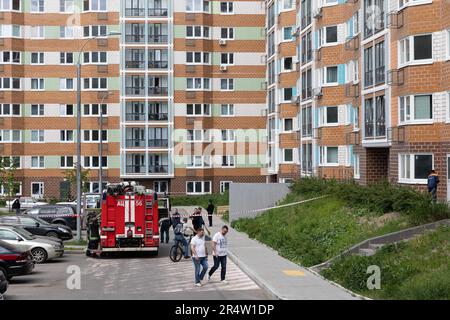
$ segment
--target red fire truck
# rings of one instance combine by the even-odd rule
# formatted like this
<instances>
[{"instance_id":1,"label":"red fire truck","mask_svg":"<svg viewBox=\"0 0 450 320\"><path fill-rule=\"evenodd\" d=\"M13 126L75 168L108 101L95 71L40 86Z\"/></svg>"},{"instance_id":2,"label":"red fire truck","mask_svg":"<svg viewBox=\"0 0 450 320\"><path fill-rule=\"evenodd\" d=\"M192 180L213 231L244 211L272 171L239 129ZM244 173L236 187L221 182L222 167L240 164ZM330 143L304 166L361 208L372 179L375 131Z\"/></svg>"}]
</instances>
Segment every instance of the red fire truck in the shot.
<instances>
[{"instance_id":1,"label":"red fire truck","mask_svg":"<svg viewBox=\"0 0 450 320\"><path fill-rule=\"evenodd\" d=\"M113 252L147 251L157 255L159 246L159 222L157 194L131 185L116 184L108 187L107 192L103 195L101 212L100 235L100 247L98 251L94 250L94 252L99 254Z\"/></svg>"}]
</instances>

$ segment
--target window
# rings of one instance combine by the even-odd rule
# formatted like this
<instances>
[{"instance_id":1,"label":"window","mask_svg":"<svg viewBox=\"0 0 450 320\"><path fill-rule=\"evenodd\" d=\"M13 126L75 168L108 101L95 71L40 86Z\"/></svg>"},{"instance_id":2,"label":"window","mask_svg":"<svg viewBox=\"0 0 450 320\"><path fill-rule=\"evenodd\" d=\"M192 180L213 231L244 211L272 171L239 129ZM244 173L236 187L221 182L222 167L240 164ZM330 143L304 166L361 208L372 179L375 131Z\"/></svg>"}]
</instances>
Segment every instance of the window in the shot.
<instances>
[{"instance_id":1,"label":"window","mask_svg":"<svg viewBox=\"0 0 450 320\"><path fill-rule=\"evenodd\" d=\"M319 161L320 165L327 166L337 166L338 164L338 147L334 147L320 146L320 155L319 153L320 158Z\"/></svg>"},{"instance_id":2,"label":"window","mask_svg":"<svg viewBox=\"0 0 450 320\"><path fill-rule=\"evenodd\" d=\"M84 87L82 88L89 90L105 90L107 89L107 85L108 79L106 78L85 78L84 80L83 78Z\"/></svg>"},{"instance_id":3,"label":"window","mask_svg":"<svg viewBox=\"0 0 450 320\"><path fill-rule=\"evenodd\" d=\"M223 194L230 190L230 184L233 182L229 181L220 181L220 193Z\"/></svg>"},{"instance_id":4,"label":"window","mask_svg":"<svg viewBox=\"0 0 450 320\"><path fill-rule=\"evenodd\" d=\"M376 96L378 97L366 99L364 103L365 127L365 139L369 139L386 138L386 123L385 96Z\"/></svg>"},{"instance_id":5,"label":"window","mask_svg":"<svg viewBox=\"0 0 450 320\"><path fill-rule=\"evenodd\" d=\"M210 64L210 53L208 52L186 52L186 63L189 64Z\"/></svg>"},{"instance_id":6,"label":"window","mask_svg":"<svg viewBox=\"0 0 450 320\"><path fill-rule=\"evenodd\" d=\"M44 0L31 0L30 12L34 13L43 12L44 12Z\"/></svg>"},{"instance_id":7,"label":"window","mask_svg":"<svg viewBox=\"0 0 450 320\"><path fill-rule=\"evenodd\" d=\"M294 0L284 0L280 1L282 2L282 9L284 10L288 10L292 9L294 4Z\"/></svg>"},{"instance_id":8,"label":"window","mask_svg":"<svg viewBox=\"0 0 450 320\"><path fill-rule=\"evenodd\" d=\"M283 88L282 91L283 95L282 100L283 98L283 102L290 102L292 100L293 94L293 88Z\"/></svg>"},{"instance_id":9,"label":"window","mask_svg":"<svg viewBox=\"0 0 450 320\"><path fill-rule=\"evenodd\" d=\"M319 78L322 85L338 85L338 67L336 66L331 66L329 67L325 67L321 69L320 70Z\"/></svg>"},{"instance_id":10,"label":"window","mask_svg":"<svg viewBox=\"0 0 450 320\"><path fill-rule=\"evenodd\" d=\"M285 132L289 132L293 130L293 120L292 118L288 118L283 120L283 128Z\"/></svg>"},{"instance_id":11,"label":"window","mask_svg":"<svg viewBox=\"0 0 450 320\"><path fill-rule=\"evenodd\" d=\"M74 62L73 57L73 53L69 52L61 52L60 55L60 64L73 64Z\"/></svg>"},{"instance_id":12,"label":"window","mask_svg":"<svg viewBox=\"0 0 450 320\"><path fill-rule=\"evenodd\" d=\"M418 95L414 96L404 96L399 98L399 103L400 123L405 123L427 121L433 119L433 100L432 95Z\"/></svg>"},{"instance_id":13,"label":"window","mask_svg":"<svg viewBox=\"0 0 450 320\"><path fill-rule=\"evenodd\" d=\"M301 91L302 89L301 97L302 95L302 100L307 100L312 98L312 69L307 69L306 71L302 71L301 78Z\"/></svg>"},{"instance_id":14,"label":"window","mask_svg":"<svg viewBox=\"0 0 450 320\"><path fill-rule=\"evenodd\" d=\"M31 27L30 28L30 37L33 39L40 39L44 38L44 30L45 30L43 26L33 26Z\"/></svg>"},{"instance_id":15,"label":"window","mask_svg":"<svg viewBox=\"0 0 450 320\"><path fill-rule=\"evenodd\" d=\"M44 79L31 79L31 90L44 90Z\"/></svg>"},{"instance_id":16,"label":"window","mask_svg":"<svg viewBox=\"0 0 450 320\"><path fill-rule=\"evenodd\" d=\"M21 52L15 51L9 52L11 51L3 51L5 52L0 52L0 63L9 64L20 64L21 62Z\"/></svg>"},{"instance_id":17,"label":"window","mask_svg":"<svg viewBox=\"0 0 450 320\"><path fill-rule=\"evenodd\" d=\"M302 63L306 63L312 60L312 51L313 47L312 42L312 34L310 30L309 32L308 32L302 36L301 41L301 47L300 45L301 51L301 57Z\"/></svg>"},{"instance_id":18,"label":"window","mask_svg":"<svg viewBox=\"0 0 450 320\"><path fill-rule=\"evenodd\" d=\"M320 109L319 108L320 125L326 126L327 125L337 125L338 123L338 108L337 106L333 106L331 107L324 107Z\"/></svg>"},{"instance_id":19,"label":"window","mask_svg":"<svg viewBox=\"0 0 450 320\"><path fill-rule=\"evenodd\" d=\"M195 156L188 156L187 159L187 168L207 168L211 167L211 157L209 156L197 156L193 155Z\"/></svg>"},{"instance_id":20,"label":"window","mask_svg":"<svg viewBox=\"0 0 450 320\"><path fill-rule=\"evenodd\" d=\"M88 157L90 156L85 156L84 159L84 168L100 168L99 156L94 156ZM102 158L102 168L107 168L108 166L108 160L106 156L105 156L103 157Z\"/></svg>"},{"instance_id":21,"label":"window","mask_svg":"<svg viewBox=\"0 0 450 320\"><path fill-rule=\"evenodd\" d=\"M291 27L285 27L282 29L283 41L292 41L293 39L292 30L294 29Z\"/></svg>"},{"instance_id":22,"label":"window","mask_svg":"<svg viewBox=\"0 0 450 320\"><path fill-rule=\"evenodd\" d=\"M31 185L31 193L32 197L36 197L41 198L44 196L44 183L42 182L32 182Z\"/></svg>"},{"instance_id":23,"label":"window","mask_svg":"<svg viewBox=\"0 0 450 320\"><path fill-rule=\"evenodd\" d=\"M323 28L319 30L319 46L328 45L332 45L337 44L338 40L337 30L337 26L329 26Z\"/></svg>"},{"instance_id":24,"label":"window","mask_svg":"<svg viewBox=\"0 0 450 320\"><path fill-rule=\"evenodd\" d=\"M234 116L234 105L232 104L222 104L221 107L221 116Z\"/></svg>"},{"instance_id":25,"label":"window","mask_svg":"<svg viewBox=\"0 0 450 320\"><path fill-rule=\"evenodd\" d=\"M427 4L432 2L432 0L399 0L399 8L402 9L408 6L412 6L416 5Z\"/></svg>"},{"instance_id":26,"label":"window","mask_svg":"<svg viewBox=\"0 0 450 320\"><path fill-rule=\"evenodd\" d=\"M224 65L233 65L234 63L234 53L221 53L221 64Z\"/></svg>"},{"instance_id":27,"label":"window","mask_svg":"<svg viewBox=\"0 0 450 320\"><path fill-rule=\"evenodd\" d=\"M186 38L192 38L197 39L206 38L206 39L210 38L210 31L209 27L203 26L186 26Z\"/></svg>"},{"instance_id":28,"label":"window","mask_svg":"<svg viewBox=\"0 0 450 320\"><path fill-rule=\"evenodd\" d=\"M0 116L7 117L16 116L20 116L21 114L21 105L19 104L0 104Z\"/></svg>"},{"instance_id":29,"label":"window","mask_svg":"<svg viewBox=\"0 0 450 320\"><path fill-rule=\"evenodd\" d=\"M13 143L17 142L21 142L21 131L19 130L0 130L0 142L9 142Z\"/></svg>"},{"instance_id":30,"label":"window","mask_svg":"<svg viewBox=\"0 0 450 320\"><path fill-rule=\"evenodd\" d=\"M107 0L83 0L83 11L106 11L107 9L107 4L106 6Z\"/></svg>"},{"instance_id":31,"label":"window","mask_svg":"<svg viewBox=\"0 0 450 320\"><path fill-rule=\"evenodd\" d=\"M21 88L21 83L20 78L0 78L0 91L1 89L12 90L10 89L16 90Z\"/></svg>"},{"instance_id":32,"label":"window","mask_svg":"<svg viewBox=\"0 0 450 320\"><path fill-rule=\"evenodd\" d=\"M224 129L226 130L221 130L221 140L224 142L231 142L235 141L235 131L230 129Z\"/></svg>"},{"instance_id":33,"label":"window","mask_svg":"<svg viewBox=\"0 0 450 320\"><path fill-rule=\"evenodd\" d=\"M60 12L65 13L73 13L75 9L74 4L74 0L60 0Z\"/></svg>"},{"instance_id":34,"label":"window","mask_svg":"<svg viewBox=\"0 0 450 320\"><path fill-rule=\"evenodd\" d=\"M190 116L210 116L211 114L211 108L210 104L188 104L186 105L187 115Z\"/></svg>"},{"instance_id":35,"label":"window","mask_svg":"<svg viewBox=\"0 0 450 320\"><path fill-rule=\"evenodd\" d=\"M169 181L154 181L154 191L158 193L167 193L169 191L168 182Z\"/></svg>"},{"instance_id":36,"label":"window","mask_svg":"<svg viewBox=\"0 0 450 320\"><path fill-rule=\"evenodd\" d=\"M406 65L410 63L430 63L433 58L432 51L432 34L422 35L408 37L401 40L400 39L399 54L400 65Z\"/></svg>"},{"instance_id":37,"label":"window","mask_svg":"<svg viewBox=\"0 0 450 320\"><path fill-rule=\"evenodd\" d=\"M187 130L187 141L190 142L200 142L209 141L210 139L210 135L208 130Z\"/></svg>"},{"instance_id":38,"label":"window","mask_svg":"<svg viewBox=\"0 0 450 320\"><path fill-rule=\"evenodd\" d=\"M60 133L60 141L63 142L73 142L74 140L74 131L72 130L61 130Z\"/></svg>"},{"instance_id":39,"label":"window","mask_svg":"<svg viewBox=\"0 0 450 320\"><path fill-rule=\"evenodd\" d=\"M434 160L432 154L399 154L399 182L408 183L413 183L426 184L428 175L433 168L433 164Z\"/></svg>"},{"instance_id":40,"label":"window","mask_svg":"<svg viewBox=\"0 0 450 320\"><path fill-rule=\"evenodd\" d=\"M210 90L210 79L208 78L187 78L187 90L193 90L197 91L206 90Z\"/></svg>"},{"instance_id":41,"label":"window","mask_svg":"<svg viewBox=\"0 0 450 320\"><path fill-rule=\"evenodd\" d=\"M282 71L292 71L293 69L293 58L291 57L286 57L282 59Z\"/></svg>"},{"instance_id":42,"label":"window","mask_svg":"<svg viewBox=\"0 0 450 320\"><path fill-rule=\"evenodd\" d=\"M83 107L83 115L86 116L99 116L100 114L100 110L102 110L103 115L106 116L108 115L107 108L108 105L106 104L84 104Z\"/></svg>"},{"instance_id":43,"label":"window","mask_svg":"<svg viewBox=\"0 0 450 320\"><path fill-rule=\"evenodd\" d=\"M74 80L71 78L67 78L65 79L60 79L60 90L73 90L74 88Z\"/></svg>"},{"instance_id":44,"label":"window","mask_svg":"<svg viewBox=\"0 0 450 320\"><path fill-rule=\"evenodd\" d=\"M302 137L311 137L312 135L312 110L311 104L307 106L302 108L301 115Z\"/></svg>"},{"instance_id":45,"label":"window","mask_svg":"<svg viewBox=\"0 0 450 320\"><path fill-rule=\"evenodd\" d=\"M86 64L106 64L107 62L107 52L85 52L83 55L83 63Z\"/></svg>"},{"instance_id":46,"label":"window","mask_svg":"<svg viewBox=\"0 0 450 320\"><path fill-rule=\"evenodd\" d=\"M0 157L0 164L2 164L4 168L11 168L20 169L21 167L21 157L19 156L13 156L11 157L8 156L4 157ZM0 193L1 195L1 191Z\"/></svg>"},{"instance_id":47,"label":"window","mask_svg":"<svg viewBox=\"0 0 450 320\"><path fill-rule=\"evenodd\" d=\"M221 90L224 91L230 91L234 90L234 79L221 79Z\"/></svg>"},{"instance_id":48,"label":"window","mask_svg":"<svg viewBox=\"0 0 450 320\"><path fill-rule=\"evenodd\" d=\"M8 10L20 11L20 6L21 0L1 0L0 3L0 10L3 11L10 11Z\"/></svg>"},{"instance_id":49,"label":"window","mask_svg":"<svg viewBox=\"0 0 450 320\"><path fill-rule=\"evenodd\" d=\"M209 12L209 0L208 1L204 0L186 0L186 12Z\"/></svg>"},{"instance_id":50,"label":"window","mask_svg":"<svg viewBox=\"0 0 450 320\"><path fill-rule=\"evenodd\" d=\"M61 159L61 165L60 163L61 168L73 168L74 166L74 157L72 156L61 156L60 161Z\"/></svg>"},{"instance_id":51,"label":"window","mask_svg":"<svg viewBox=\"0 0 450 320\"><path fill-rule=\"evenodd\" d=\"M31 142L33 143L37 143L44 142L44 130L32 130L31 133Z\"/></svg>"},{"instance_id":52,"label":"window","mask_svg":"<svg viewBox=\"0 0 450 320\"><path fill-rule=\"evenodd\" d=\"M60 38L63 39L73 39L74 37L74 28L71 26L60 26Z\"/></svg>"},{"instance_id":53,"label":"window","mask_svg":"<svg viewBox=\"0 0 450 320\"><path fill-rule=\"evenodd\" d=\"M31 159L31 168L34 169L41 169L45 167L45 161L43 156L32 156Z\"/></svg>"},{"instance_id":54,"label":"window","mask_svg":"<svg viewBox=\"0 0 450 320\"><path fill-rule=\"evenodd\" d=\"M225 39L232 40L234 39L234 28L221 28L221 39Z\"/></svg>"},{"instance_id":55,"label":"window","mask_svg":"<svg viewBox=\"0 0 450 320\"><path fill-rule=\"evenodd\" d=\"M226 168L235 167L235 156L233 155L223 155L222 157L221 166Z\"/></svg>"},{"instance_id":56,"label":"window","mask_svg":"<svg viewBox=\"0 0 450 320\"><path fill-rule=\"evenodd\" d=\"M83 35L85 38L96 37L105 37L107 34L107 26L105 25L96 25L92 26L84 26L83 30Z\"/></svg>"},{"instance_id":57,"label":"window","mask_svg":"<svg viewBox=\"0 0 450 320\"><path fill-rule=\"evenodd\" d=\"M186 194L190 195L195 194L210 194L212 193L211 186L211 181L188 181L186 184Z\"/></svg>"},{"instance_id":58,"label":"window","mask_svg":"<svg viewBox=\"0 0 450 320\"><path fill-rule=\"evenodd\" d=\"M72 104L64 104L60 105L60 115L61 117L70 116L74 116L74 105Z\"/></svg>"},{"instance_id":59,"label":"window","mask_svg":"<svg viewBox=\"0 0 450 320\"><path fill-rule=\"evenodd\" d=\"M83 133L83 141L86 142L99 142L100 140L100 130L84 130ZM108 132L107 130L103 130L101 133L102 140L103 142L107 142L108 138Z\"/></svg>"},{"instance_id":60,"label":"window","mask_svg":"<svg viewBox=\"0 0 450 320\"><path fill-rule=\"evenodd\" d=\"M45 109L44 104L32 104L31 107L31 116L44 116L44 111Z\"/></svg>"},{"instance_id":61,"label":"window","mask_svg":"<svg viewBox=\"0 0 450 320\"><path fill-rule=\"evenodd\" d=\"M283 149L283 162L293 162L293 149Z\"/></svg>"},{"instance_id":62,"label":"window","mask_svg":"<svg viewBox=\"0 0 450 320\"><path fill-rule=\"evenodd\" d=\"M220 13L223 14L232 14L234 11L233 6L233 2L229 1L227 2L220 2Z\"/></svg>"},{"instance_id":63,"label":"window","mask_svg":"<svg viewBox=\"0 0 450 320\"><path fill-rule=\"evenodd\" d=\"M31 64L44 64L45 62L44 56L45 57L43 52L32 52L31 55Z\"/></svg>"},{"instance_id":64,"label":"window","mask_svg":"<svg viewBox=\"0 0 450 320\"><path fill-rule=\"evenodd\" d=\"M365 0L364 3L364 37L366 38L375 34L381 31L385 28L386 10L386 2L388 1L382 0Z\"/></svg>"},{"instance_id":65,"label":"window","mask_svg":"<svg viewBox=\"0 0 450 320\"><path fill-rule=\"evenodd\" d=\"M353 160L354 178L356 179L360 179L360 155L356 154L354 154L353 156Z\"/></svg>"}]
</instances>

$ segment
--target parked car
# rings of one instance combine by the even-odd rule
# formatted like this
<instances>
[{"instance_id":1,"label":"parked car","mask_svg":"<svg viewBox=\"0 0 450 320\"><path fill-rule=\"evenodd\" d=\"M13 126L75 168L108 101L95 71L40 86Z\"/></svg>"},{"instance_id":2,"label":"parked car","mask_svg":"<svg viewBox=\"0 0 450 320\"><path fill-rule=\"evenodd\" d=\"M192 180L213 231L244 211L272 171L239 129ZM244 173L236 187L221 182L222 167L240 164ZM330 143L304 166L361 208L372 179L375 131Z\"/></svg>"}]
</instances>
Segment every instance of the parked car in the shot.
<instances>
[{"instance_id":1,"label":"parked car","mask_svg":"<svg viewBox=\"0 0 450 320\"><path fill-rule=\"evenodd\" d=\"M99 193L98 195L94 194L90 194L82 197L81 208L84 208L84 198L86 198L86 208L90 209L95 208L99 208L100 206L100 202L101 196ZM76 207L77 203L76 201L71 201L73 202L59 202L55 204L57 205L68 205Z\"/></svg>"},{"instance_id":2,"label":"parked car","mask_svg":"<svg viewBox=\"0 0 450 320\"><path fill-rule=\"evenodd\" d=\"M33 271L35 264L31 253L28 249L23 249L0 240L0 270L5 276L7 280L10 280L12 277L25 275L29 274Z\"/></svg>"},{"instance_id":3,"label":"parked car","mask_svg":"<svg viewBox=\"0 0 450 320\"><path fill-rule=\"evenodd\" d=\"M5 270L4 272L1 268L0 271L0 300L3 300L3 296L6 292L8 288L8 281L5 274Z\"/></svg>"},{"instance_id":4,"label":"parked car","mask_svg":"<svg viewBox=\"0 0 450 320\"><path fill-rule=\"evenodd\" d=\"M29 232L34 235L39 236L43 236L55 238L58 238L62 240L69 240L73 238L72 232L70 228L66 226L55 224L51 224L44 220L38 217L32 216L22 215L18 216L14 215L8 216L0 216L0 225L8 225L21 227Z\"/></svg>"},{"instance_id":5,"label":"parked car","mask_svg":"<svg viewBox=\"0 0 450 320\"><path fill-rule=\"evenodd\" d=\"M56 224L69 227L70 229L75 230L77 217L75 208L71 206L59 205L47 205L43 206L35 207L25 211L24 214L34 217L38 217L47 222L52 224Z\"/></svg>"},{"instance_id":6,"label":"parked car","mask_svg":"<svg viewBox=\"0 0 450 320\"><path fill-rule=\"evenodd\" d=\"M48 202L38 201L36 199L29 197L21 197L20 199L21 209L27 209L32 208L37 206L48 205ZM12 199L14 200L6 201L6 206L8 209L11 205L12 208L12 205L15 200L16 199Z\"/></svg>"},{"instance_id":7,"label":"parked car","mask_svg":"<svg viewBox=\"0 0 450 320\"><path fill-rule=\"evenodd\" d=\"M37 263L43 263L49 260L63 256L64 252L64 246L58 239L46 238L40 238L33 236L28 232L22 228L9 226L0 226L0 239L23 250L30 250L34 260Z\"/></svg>"}]
</instances>

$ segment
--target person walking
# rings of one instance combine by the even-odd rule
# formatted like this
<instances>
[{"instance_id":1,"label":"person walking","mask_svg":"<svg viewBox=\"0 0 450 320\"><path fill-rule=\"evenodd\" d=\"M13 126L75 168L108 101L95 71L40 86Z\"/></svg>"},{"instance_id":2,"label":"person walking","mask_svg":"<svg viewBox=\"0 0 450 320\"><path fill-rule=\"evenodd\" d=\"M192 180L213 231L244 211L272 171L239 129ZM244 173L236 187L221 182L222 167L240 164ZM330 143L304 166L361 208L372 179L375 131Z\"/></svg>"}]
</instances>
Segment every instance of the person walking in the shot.
<instances>
[{"instance_id":1,"label":"person walking","mask_svg":"<svg viewBox=\"0 0 450 320\"><path fill-rule=\"evenodd\" d=\"M195 237L192 238L191 243L191 247L192 259L194 264L195 280L195 286L200 287L202 286L202 282L207 271L208 267L208 263L207 258L208 254L205 242L205 237L203 228L199 228Z\"/></svg>"},{"instance_id":2,"label":"person walking","mask_svg":"<svg viewBox=\"0 0 450 320\"><path fill-rule=\"evenodd\" d=\"M99 222L98 220L99 218L96 214L92 212L87 215L87 224L88 228L87 229L88 247L86 251L86 255L88 256L92 256L93 254L92 250L97 250L100 241Z\"/></svg>"},{"instance_id":3,"label":"person walking","mask_svg":"<svg viewBox=\"0 0 450 320\"><path fill-rule=\"evenodd\" d=\"M171 223L169 218L164 218L161 220L160 229L161 243L168 243L169 241L169 231Z\"/></svg>"},{"instance_id":4,"label":"person walking","mask_svg":"<svg viewBox=\"0 0 450 320\"><path fill-rule=\"evenodd\" d=\"M436 203L437 199L437 189L439 182L440 182L439 177L435 170L431 170L429 173L427 181L428 192L431 194L433 204L434 203Z\"/></svg>"},{"instance_id":5,"label":"person walking","mask_svg":"<svg viewBox=\"0 0 450 320\"><path fill-rule=\"evenodd\" d=\"M20 212L21 206L20 201L20 197L16 197L16 198L12 204L12 209L15 210L16 214L16 215L20 215L21 211Z\"/></svg>"},{"instance_id":6,"label":"person walking","mask_svg":"<svg viewBox=\"0 0 450 320\"><path fill-rule=\"evenodd\" d=\"M208 217L209 223L209 227L212 227L213 225L213 215L215 207L211 199L209 200L209 204L207 208Z\"/></svg>"},{"instance_id":7,"label":"person walking","mask_svg":"<svg viewBox=\"0 0 450 320\"><path fill-rule=\"evenodd\" d=\"M213 253L214 266L210 270L208 276L208 280L210 280L215 271L221 266L221 281L223 284L227 284L226 277L227 253L227 238L226 236L228 232L228 226L224 225L219 232L215 234L212 241L213 243L212 247Z\"/></svg>"}]
</instances>

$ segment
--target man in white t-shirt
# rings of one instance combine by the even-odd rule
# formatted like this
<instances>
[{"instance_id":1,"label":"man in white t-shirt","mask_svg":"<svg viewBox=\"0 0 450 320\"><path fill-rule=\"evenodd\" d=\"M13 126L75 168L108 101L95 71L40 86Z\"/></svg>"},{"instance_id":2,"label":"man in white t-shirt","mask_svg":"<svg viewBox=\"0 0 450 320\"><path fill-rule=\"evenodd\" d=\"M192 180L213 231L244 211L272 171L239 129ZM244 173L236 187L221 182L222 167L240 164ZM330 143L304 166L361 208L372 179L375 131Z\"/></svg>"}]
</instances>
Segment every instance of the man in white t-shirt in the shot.
<instances>
[{"instance_id":1,"label":"man in white t-shirt","mask_svg":"<svg viewBox=\"0 0 450 320\"><path fill-rule=\"evenodd\" d=\"M227 254L227 238L226 236L228 232L228 226L224 225L221 229L221 231L217 232L214 236L212 241L213 243L213 253L214 265L211 269L209 273L209 280L214 273L221 265L221 282L227 285L227 281L225 279L226 274Z\"/></svg>"},{"instance_id":2,"label":"man in white t-shirt","mask_svg":"<svg viewBox=\"0 0 450 320\"><path fill-rule=\"evenodd\" d=\"M208 254L205 242L204 228L200 228L196 230L197 232L196 236L192 238L191 243L191 249L192 257L195 269L195 286L201 287L202 285L201 281L202 281L207 271L208 267L208 263L207 258ZM200 271L201 267L203 269Z\"/></svg>"}]
</instances>

